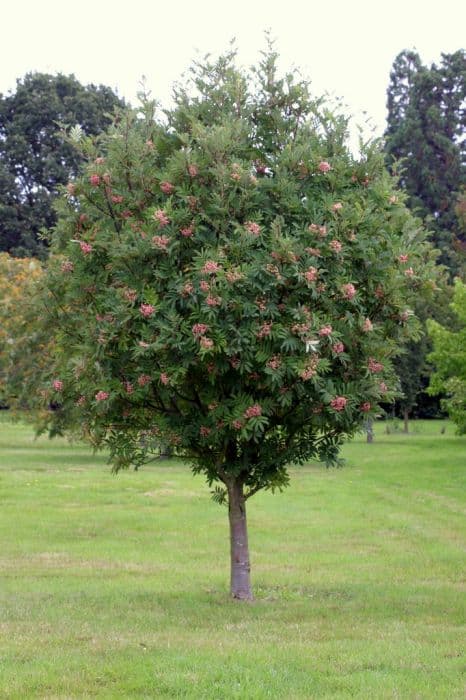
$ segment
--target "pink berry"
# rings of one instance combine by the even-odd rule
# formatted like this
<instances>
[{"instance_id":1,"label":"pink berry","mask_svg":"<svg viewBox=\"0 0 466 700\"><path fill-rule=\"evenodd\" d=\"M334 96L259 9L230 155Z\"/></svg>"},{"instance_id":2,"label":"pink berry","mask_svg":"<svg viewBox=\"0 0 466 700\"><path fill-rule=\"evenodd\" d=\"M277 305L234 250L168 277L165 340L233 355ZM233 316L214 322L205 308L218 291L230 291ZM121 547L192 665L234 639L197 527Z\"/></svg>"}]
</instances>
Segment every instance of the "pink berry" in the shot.
<instances>
[{"instance_id":1,"label":"pink berry","mask_svg":"<svg viewBox=\"0 0 466 700\"><path fill-rule=\"evenodd\" d=\"M244 412L244 417L248 419L254 417L260 416L262 414L262 410L260 405L259 404L255 404L250 407Z\"/></svg>"},{"instance_id":2,"label":"pink berry","mask_svg":"<svg viewBox=\"0 0 466 700\"><path fill-rule=\"evenodd\" d=\"M202 272L208 274L214 274L221 270L221 264L220 266L217 262L210 260L208 260L204 265L202 269Z\"/></svg>"},{"instance_id":3,"label":"pink berry","mask_svg":"<svg viewBox=\"0 0 466 700\"><path fill-rule=\"evenodd\" d=\"M345 299L352 300L355 296L357 292L355 287L352 283L349 283L342 285L342 289L343 295Z\"/></svg>"},{"instance_id":4,"label":"pink berry","mask_svg":"<svg viewBox=\"0 0 466 700\"><path fill-rule=\"evenodd\" d=\"M160 209L155 211L153 216L155 220L159 223L160 227L162 227L167 226L170 222L170 221L163 209Z\"/></svg>"},{"instance_id":5,"label":"pink berry","mask_svg":"<svg viewBox=\"0 0 466 700\"><path fill-rule=\"evenodd\" d=\"M161 182L160 187L163 193L168 195L172 193L175 189L173 184L167 181L163 181L165 182Z\"/></svg>"},{"instance_id":6,"label":"pink berry","mask_svg":"<svg viewBox=\"0 0 466 700\"><path fill-rule=\"evenodd\" d=\"M195 337L199 337L205 335L208 329L208 325L201 323L197 323L192 326L192 332Z\"/></svg>"},{"instance_id":7,"label":"pink berry","mask_svg":"<svg viewBox=\"0 0 466 700\"><path fill-rule=\"evenodd\" d=\"M142 316L147 318L151 316L152 316L155 311L155 307L153 305L149 304L144 304L144 303L140 305L139 309Z\"/></svg>"},{"instance_id":8,"label":"pink berry","mask_svg":"<svg viewBox=\"0 0 466 700\"><path fill-rule=\"evenodd\" d=\"M81 241L80 243L80 247L83 254L86 255L87 255L93 250L92 245L88 244L87 242Z\"/></svg>"},{"instance_id":9,"label":"pink berry","mask_svg":"<svg viewBox=\"0 0 466 700\"><path fill-rule=\"evenodd\" d=\"M374 358L370 357L368 363L368 368L370 372L374 373L378 373L382 371L384 367L383 368L383 364L375 360Z\"/></svg>"},{"instance_id":10,"label":"pink berry","mask_svg":"<svg viewBox=\"0 0 466 700\"><path fill-rule=\"evenodd\" d=\"M144 374L143 374L138 377L137 381L139 386L143 387L150 383L151 383L152 379L150 375Z\"/></svg>"},{"instance_id":11,"label":"pink berry","mask_svg":"<svg viewBox=\"0 0 466 700\"><path fill-rule=\"evenodd\" d=\"M330 405L334 410L338 412L342 411L346 407L347 401L348 401L346 397L340 396L336 397L330 401Z\"/></svg>"},{"instance_id":12,"label":"pink berry","mask_svg":"<svg viewBox=\"0 0 466 700\"><path fill-rule=\"evenodd\" d=\"M304 273L304 276L307 282L312 282L316 280L318 272L316 268L312 266Z\"/></svg>"},{"instance_id":13,"label":"pink berry","mask_svg":"<svg viewBox=\"0 0 466 700\"><path fill-rule=\"evenodd\" d=\"M246 230L255 236L259 235L261 230L260 225L255 222L249 221L247 222L246 222L245 226Z\"/></svg>"},{"instance_id":14,"label":"pink berry","mask_svg":"<svg viewBox=\"0 0 466 700\"><path fill-rule=\"evenodd\" d=\"M321 161L318 166L318 170L323 173L326 173L331 170L331 165L326 161Z\"/></svg>"}]
</instances>

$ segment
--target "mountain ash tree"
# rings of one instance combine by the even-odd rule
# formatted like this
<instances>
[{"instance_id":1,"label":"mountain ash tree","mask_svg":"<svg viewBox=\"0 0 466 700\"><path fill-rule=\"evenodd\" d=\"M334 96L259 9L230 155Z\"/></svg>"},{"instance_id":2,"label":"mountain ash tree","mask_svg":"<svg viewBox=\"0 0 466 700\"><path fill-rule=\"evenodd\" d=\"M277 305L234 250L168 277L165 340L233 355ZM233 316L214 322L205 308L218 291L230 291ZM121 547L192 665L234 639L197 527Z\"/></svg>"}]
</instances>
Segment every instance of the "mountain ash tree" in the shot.
<instances>
[{"instance_id":1,"label":"mountain ash tree","mask_svg":"<svg viewBox=\"0 0 466 700\"><path fill-rule=\"evenodd\" d=\"M206 478L216 500L228 503L231 543L231 595L242 600L252 598L245 502L261 489L280 490L289 483L287 465L318 459L336 465L341 444L377 412L378 401L391 398L394 379L391 363L400 343L416 335L418 325L411 311L411 298L431 282L431 264L419 225L400 201L377 147L369 146L358 160L348 149L346 119L333 116L310 97L308 84L292 75L278 76L274 51L268 51L257 69L248 74L235 68L233 53L193 67L191 82L176 89L174 109L162 114L146 102L139 111L123 114L98 143L82 137L77 145L88 162L82 175L67 184L55 229L45 291L48 326L56 331L56 341L37 396L45 407L51 402L61 407L47 416L53 429L77 424L96 447L108 447L115 470L141 466L157 454L159 444L169 444Z\"/></svg>"}]
</instances>

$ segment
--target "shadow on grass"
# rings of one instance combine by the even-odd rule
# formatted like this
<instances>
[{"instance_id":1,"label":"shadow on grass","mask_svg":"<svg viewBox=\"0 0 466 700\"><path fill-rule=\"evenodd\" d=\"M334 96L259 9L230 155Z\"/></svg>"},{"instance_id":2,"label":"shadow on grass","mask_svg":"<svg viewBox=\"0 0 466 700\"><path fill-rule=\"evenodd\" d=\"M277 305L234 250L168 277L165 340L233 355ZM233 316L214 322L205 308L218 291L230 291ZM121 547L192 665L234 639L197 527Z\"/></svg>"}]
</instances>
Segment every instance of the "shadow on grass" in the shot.
<instances>
[{"instance_id":1,"label":"shadow on grass","mask_svg":"<svg viewBox=\"0 0 466 700\"><path fill-rule=\"evenodd\" d=\"M66 612L67 618L91 615L96 622L102 613L107 619L111 597L111 608L118 611L118 627L136 623L143 628L152 625L155 617L181 621L184 628L199 628L210 627L218 623L216 609L221 619L227 608L229 620L233 616L252 620L287 616L305 619L337 614L349 624L351 619L370 622L377 621L393 622L397 621L434 624L444 622L446 604L461 625L463 602L462 591L450 589L436 590L424 585L349 584L341 586L298 586L257 584L254 588L255 600L247 603L233 600L225 587L204 587L198 591L186 590L171 591L147 590L147 583L135 578L133 591L128 596L127 583L120 588L119 580L113 580L110 591L102 581L98 588L81 585L78 590L57 592L52 598L46 591L32 596L35 606L40 598L43 615L49 606ZM136 590L142 584L145 590Z\"/></svg>"}]
</instances>

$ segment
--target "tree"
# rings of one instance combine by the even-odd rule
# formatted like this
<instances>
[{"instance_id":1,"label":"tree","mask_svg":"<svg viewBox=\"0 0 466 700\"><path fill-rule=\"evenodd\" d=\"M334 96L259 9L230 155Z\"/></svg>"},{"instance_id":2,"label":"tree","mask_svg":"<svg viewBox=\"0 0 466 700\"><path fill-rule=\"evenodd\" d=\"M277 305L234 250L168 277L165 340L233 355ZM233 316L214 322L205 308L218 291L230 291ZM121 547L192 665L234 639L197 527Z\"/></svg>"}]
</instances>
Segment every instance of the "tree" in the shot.
<instances>
[{"instance_id":1,"label":"tree","mask_svg":"<svg viewBox=\"0 0 466 700\"><path fill-rule=\"evenodd\" d=\"M433 351L429 356L429 360L434 364L435 370L431 377L429 391L433 394L445 393L447 397L441 401L443 405L456 425L460 434L466 434L466 285L457 279L455 283L454 299L451 305L461 324L461 328L457 331L452 331L444 327L439 323L432 320L428 322L428 330L433 342Z\"/></svg>"},{"instance_id":2,"label":"tree","mask_svg":"<svg viewBox=\"0 0 466 700\"><path fill-rule=\"evenodd\" d=\"M424 293L418 295L414 303L413 309L416 316L422 325L422 334L420 338L410 341L404 345L402 352L395 358L394 367L399 380L400 395L395 402L396 411L400 413L404 422L404 431L409 432L409 418L416 407L416 414L427 417L440 413L440 404L436 405L432 398L429 398L426 392L430 368L427 357L432 348L432 343L426 328L426 321L430 318L449 324L454 324L454 318L450 308L450 303L452 299L452 289L447 280L447 274L445 270L437 267L435 280L436 284L435 289L426 289Z\"/></svg>"},{"instance_id":3,"label":"tree","mask_svg":"<svg viewBox=\"0 0 466 700\"><path fill-rule=\"evenodd\" d=\"M461 204L458 194L465 182L465 156L463 135L465 124L463 103L466 96L466 61L464 51L443 55L440 65L424 66L416 52L403 50L394 61L387 95L388 119L385 142L387 162L394 172L400 174L400 183L408 195L407 205L424 219L430 231L431 239L440 251L438 262L446 266L450 276L461 273L464 268L464 252L466 248L466 238L460 214ZM430 343L426 333L419 341L410 343L395 364L404 397L397 403L402 412L407 430L408 416L416 404L422 405L426 384L425 374ZM421 300L417 304L416 312L423 322L430 317L437 318L448 311L444 303L428 306Z\"/></svg>"},{"instance_id":4,"label":"tree","mask_svg":"<svg viewBox=\"0 0 466 700\"><path fill-rule=\"evenodd\" d=\"M15 258L6 253L0 253L0 405L12 407L18 406L24 408L29 406L29 384L36 382L36 375L40 375L42 364L46 358L45 347L51 342L49 329L45 328L35 306L36 286L43 274L43 269L39 260L32 258Z\"/></svg>"},{"instance_id":5,"label":"tree","mask_svg":"<svg viewBox=\"0 0 466 700\"><path fill-rule=\"evenodd\" d=\"M88 134L98 134L110 124L114 108L124 103L106 86L82 85L72 76L30 73L18 81L15 93L0 96L0 250L8 251L18 255L43 255L46 251L39 235L42 228L50 228L56 221L52 204L59 188L78 172L80 162L79 154L61 139L59 132L59 122L72 126L78 125Z\"/></svg>"},{"instance_id":6,"label":"tree","mask_svg":"<svg viewBox=\"0 0 466 700\"><path fill-rule=\"evenodd\" d=\"M48 416L55 430L78 424L96 447L108 446L115 470L141 466L156 455L159 443L169 443L206 478L217 501L228 502L231 550L231 594L240 599L252 598L245 502L261 489L280 490L288 484L287 465L318 458L329 464L337 464L340 445L376 412L378 400L390 398L394 379L391 363L400 343L417 334L417 322L409 310L410 298L431 282L433 262L419 226L397 196L377 146L369 146L357 161L346 145L346 119L331 114L310 97L308 84L292 75L277 76L275 51L270 49L253 75L235 69L233 53L193 67L192 82L175 90L175 108L162 115L149 103L123 116L98 143L83 137L78 144L88 163L83 175L67 185L54 233L45 290L48 326L58 333L37 393L45 407L51 400L60 407Z\"/></svg>"},{"instance_id":7,"label":"tree","mask_svg":"<svg viewBox=\"0 0 466 700\"><path fill-rule=\"evenodd\" d=\"M428 222L433 242L441 251L439 262L446 265L454 275L460 272L464 264L464 253L466 241L455 211L458 192L466 185L464 131L466 124L464 101L466 97L466 55L463 49L452 54L443 54L440 65L423 66L417 52L403 51L396 58L391 72L387 103L388 111L387 128L385 136L385 150L389 166L397 173L401 169L401 185L408 194L408 206Z\"/></svg>"},{"instance_id":8,"label":"tree","mask_svg":"<svg viewBox=\"0 0 466 700\"><path fill-rule=\"evenodd\" d=\"M426 351L425 349L426 339L424 335L420 340L409 343L404 352L397 359L395 365L400 383L400 387L402 394L397 403L402 415L404 424L404 432L409 433L409 416L416 404L418 395L422 388L422 380L425 369L426 359Z\"/></svg>"}]
</instances>

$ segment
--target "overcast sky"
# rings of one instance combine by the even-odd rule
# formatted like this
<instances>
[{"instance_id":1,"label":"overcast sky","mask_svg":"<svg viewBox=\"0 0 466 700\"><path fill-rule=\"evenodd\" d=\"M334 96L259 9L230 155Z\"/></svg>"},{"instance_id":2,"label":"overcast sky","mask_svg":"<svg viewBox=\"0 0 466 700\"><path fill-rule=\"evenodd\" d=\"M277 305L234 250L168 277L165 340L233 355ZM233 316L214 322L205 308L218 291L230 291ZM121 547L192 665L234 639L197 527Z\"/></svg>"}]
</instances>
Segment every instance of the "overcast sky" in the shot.
<instances>
[{"instance_id":1,"label":"overcast sky","mask_svg":"<svg viewBox=\"0 0 466 700\"><path fill-rule=\"evenodd\" d=\"M466 3L459 0L432 2L425 0L393 0L381 3L376 0L233 0L125 0L82 0L75 2L52 0L24 0L5 3L2 9L2 36L0 44L0 93L14 89L17 79L29 71L73 73L83 83L104 83L134 104L143 74L154 97L167 104L170 94L170 86L199 54L217 53L226 49L231 38L236 37L240 63L249 65L257 61L260 51L264 46L263 31L270 28L285 67L297 66L310 78L316 96L326 92L343 98L351 114L361 123L365 111L372 121L378 135L384 129L386 93L391 65L396 55L405 48L416 48L425 64L438 60L441 53L449 53L465 46Z\"/></svg>"}]
</instances>

